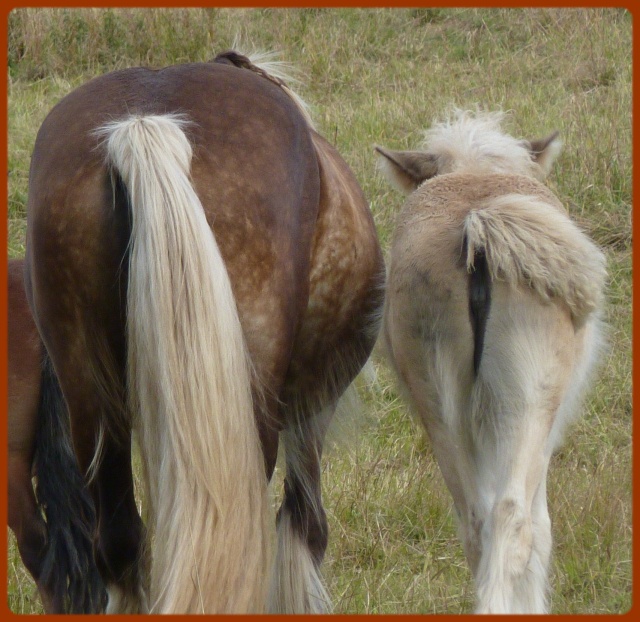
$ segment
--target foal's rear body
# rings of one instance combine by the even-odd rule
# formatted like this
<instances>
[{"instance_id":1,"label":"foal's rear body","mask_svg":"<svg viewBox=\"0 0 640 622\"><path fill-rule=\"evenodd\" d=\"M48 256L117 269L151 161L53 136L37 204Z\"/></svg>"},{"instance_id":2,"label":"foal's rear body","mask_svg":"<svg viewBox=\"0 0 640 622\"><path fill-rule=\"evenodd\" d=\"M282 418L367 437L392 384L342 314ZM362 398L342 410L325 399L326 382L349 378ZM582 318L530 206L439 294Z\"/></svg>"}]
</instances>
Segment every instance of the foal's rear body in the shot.
<instances>
[{"instance_id":1,"label":"foal's rear body","mask_svg":"<svg viewBox=\"0 0 640 622\"><path fill-rule=\"evenodd\" d=\"M597 353L600 340L597 319L604 279L604 256L569 219L556 197L539 180L549 169L555 136L533 146L500 134L496 118L459 116L456 122L439 126L429 134L425 152L392 152L381 149L391 181L406 190L414 190L399 215L392 246L383 329L388 354L412 406L427 429L439 465L455 503L463 546L477 584L479 613L540 613L547 610L547 572L551 549L551 531L546 496L546 477L549 461L576 406Z\"/></svg>"}]
</instances>

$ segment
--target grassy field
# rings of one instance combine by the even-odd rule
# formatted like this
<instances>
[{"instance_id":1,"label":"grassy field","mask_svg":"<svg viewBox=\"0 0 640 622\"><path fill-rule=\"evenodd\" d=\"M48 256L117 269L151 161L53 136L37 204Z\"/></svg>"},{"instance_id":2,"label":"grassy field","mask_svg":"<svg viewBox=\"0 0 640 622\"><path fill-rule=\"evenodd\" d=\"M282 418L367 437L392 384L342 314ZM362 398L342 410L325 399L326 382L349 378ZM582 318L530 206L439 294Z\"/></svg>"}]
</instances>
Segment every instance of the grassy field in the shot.
<instances>
[{"instance_id":1,"label":"grassy field","mask_svg":"<svg viewBox=\"0 0 640 622\"><path fill-rule=\"evenodd\" d=\"M419 144L424 129L452 103L464 108L477 105L514 111L509 129L516 136L534 138L558 129L566 145L548 181L576 219L606 251L610 276L607 311L610 347L579 422L571 428L564 446L552 461L548 494L554 534L552 610L559 613L621 613L631 607L631 426L631 185L631 15L620 9L361 10L357 9L32 10L14 10L9 19L9 194L8 199L9 257L23 255L29 158L38 127L51 107L66 93L96 74L138 64L157 67L178 62L207 60L239 39L249 48L278 51L297 68L302 82L295 88L312 106L316 126L341 152L354 171L369 199L383 247L387 250L394 216L403 199L376 174L373 143L407 149ZM378 377L374 390L362 393L367 421L348 443L331 448L324 463L324 498L332 530L324 571L338 613L458 613L471 611L475 590L456 534L450 499L426 441L400 401L385 362L375 359ZM30 613L42 610L11 539L9 555L9 604L15 612Z\"/></svg>"}]
</instances>

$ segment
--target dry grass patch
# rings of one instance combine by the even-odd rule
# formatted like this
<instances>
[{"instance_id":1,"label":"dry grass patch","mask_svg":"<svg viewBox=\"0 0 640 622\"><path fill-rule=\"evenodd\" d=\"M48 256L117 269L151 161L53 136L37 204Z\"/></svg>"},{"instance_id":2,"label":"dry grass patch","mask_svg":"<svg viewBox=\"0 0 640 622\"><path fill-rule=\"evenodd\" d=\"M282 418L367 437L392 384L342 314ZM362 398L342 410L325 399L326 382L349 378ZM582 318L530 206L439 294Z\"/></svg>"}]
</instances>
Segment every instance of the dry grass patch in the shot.
<instances>
[{"instance_id":1,"label":"dry grass patch","mask_svg":"<svg viewBox=\"0 0 640 622\"><path fill-rule=\"evenodd\" d=\"M403 200L375 173L374 143L399 149L416 147L429 124L452 104L465 108L481 105L513 111L509 132L531 138L558 129L566 145L550 177L550 184L578 220L606 250L610 274L607 314L610 346L581 420L568 432L566 445L553 460L548 487L555 545L553 568L553 612L625 612L631 605L631 15L622 9L424 9L81 9L19 9L9 19L9 256L23 255L29 158L38 127L49 109L75 86L104 71L141 64L156 67L178 62L207 60L239 38L258 49L276 50L297 67L305 82L297 90L312 106L318 128L344 155L369 198L382 244L387 249L396 211ZM338 447L327 453L324 469L324 498L332 531L324 570L339 613L459 613L473 609L473 585L457 537L449 496L421 430L409 417L384 363L377 359L378 386L363 395L368 421L348 448ZM12 610L26 613L42 611L12 543L9 552L9 598Z\"/></svg>"}]
</instances>

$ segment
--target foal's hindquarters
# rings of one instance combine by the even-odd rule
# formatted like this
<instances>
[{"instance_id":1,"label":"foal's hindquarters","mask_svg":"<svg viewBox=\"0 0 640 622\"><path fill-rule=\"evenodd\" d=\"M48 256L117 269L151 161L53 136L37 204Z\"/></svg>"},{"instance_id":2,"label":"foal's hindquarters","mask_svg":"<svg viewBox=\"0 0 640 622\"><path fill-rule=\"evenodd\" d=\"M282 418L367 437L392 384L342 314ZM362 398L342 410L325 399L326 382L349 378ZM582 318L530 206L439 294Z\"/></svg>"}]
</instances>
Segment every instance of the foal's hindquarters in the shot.
<instances>
[{"instance_id":1,"label":"foal's hindquarters","mask_svg":"<svg viewBox=\"0 0 640 622\"><path fill-rule=\"evenodd\" d=\"M550 457L577 406L600 343L596 303L600 299L604 271L601 252L569 221L557 199L538 181L519 175L467 175L454 173L430 178L409 197L399 217L392 246L383 328L387 351L405 392L428 433L438 463L455 504L463 547L476 581L479 613L541 613L547 611L547 578L551 547L551 527L546 498L546 478Z\"/></svg>"},{"instance_id":2,"label":"foal's hindquarters","mask_svg":"<svg viewBox=\"0 0 640 622\"><path fill-rule=\"evenodd\" d=\"M597 339L595 326L591 322L576 331L566 310L556 303L545 304L525 290L514 291L498 283L493 289L491 314L487 324L482 362L477 378L472 378L473 340L466 309L458 315L445 305L433 315L424 308L434 309L434 300L451 292L415 288L412 292L414 308L422 303L422 316L399 317L389 305L388 326L389 344L399 376L432 441L433 450L455 504L463 546L478 587L478 612L544 613L547 606L547 571L551 549L551 528L546 499L546 475L551 454L572 411L573 400L580 391Z\"/></svg>"}]
</instances>

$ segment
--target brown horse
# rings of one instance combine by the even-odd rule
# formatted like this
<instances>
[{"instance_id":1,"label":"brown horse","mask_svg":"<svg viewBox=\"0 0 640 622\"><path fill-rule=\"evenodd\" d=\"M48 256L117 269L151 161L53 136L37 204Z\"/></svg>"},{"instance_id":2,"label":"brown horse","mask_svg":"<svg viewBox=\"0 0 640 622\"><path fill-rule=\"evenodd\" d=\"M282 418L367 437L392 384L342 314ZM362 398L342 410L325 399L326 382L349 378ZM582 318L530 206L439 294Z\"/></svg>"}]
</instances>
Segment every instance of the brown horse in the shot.
<instances>
[{"instance_id":1,"label":"brown horse","mask_svg":"<svg viewBox=\"0 0 640 622\"><path fill-rule=\"evenodd\" d=\"M547 611L547 577L551 546L551 526L547 508L546 485L548 463L583 395L600 348L600 316L606 275L604 254L570 219L558 199L542 184L560 147L556 133L537 141L517 140L500 130L501 114L457 112L453 118L430 129L422 151L398 152L377 148L389 180L410 196L399 215L392 245L383 324L385 346L404 390L431 438L433 449L458 514L463 545L477 585L479 613L542 613Z\"/></svg>"},{"instance_id":2,"label":"brown horse","mask_svg":"<svg viewBox=\"0 0 640 622\"><path fill-rule=\"evenodd\" d=\"M27 237L27 290L35 317L69 407L74 445L82 470L89 475L99 518L98 562L109 591L109 611L195 612L326 611L330 607L318 573L327 543L327 523L320 496L320 458L324 435L337 401L367 359L376 337L376 315L382 300L383 263L373 222L361 189L339 153L315 132L282 81L233 51L219 56L214 62L173 66L160 70L134 68L103 75L76 89L52 109L39 131L31 163ZM269 553L270 528L267 485L274 469L280 434L286 453L285 497L278 514L278 549L273 570ZM132 429L136 431L143 461L147 521L144 528L135 506L130 458Z\"/></svg>"},{"instance_id":3,"label":"brown horse","mask_svg":"<svg viewBox=\"0 0 640 622\"><path fill-rule=\"evenodd\" d=\"M21 559L36 583L46 613L90 613L98 611L104 606L104 588L93 558L93 539L96 526L95 512L70 443L70 434L67 410L29 309L24 289L22 260L12 260L8 267L8 523L15 535ZM32 484L32 473L37 475L36 492Z\"/></svg>"}]
</instances>

